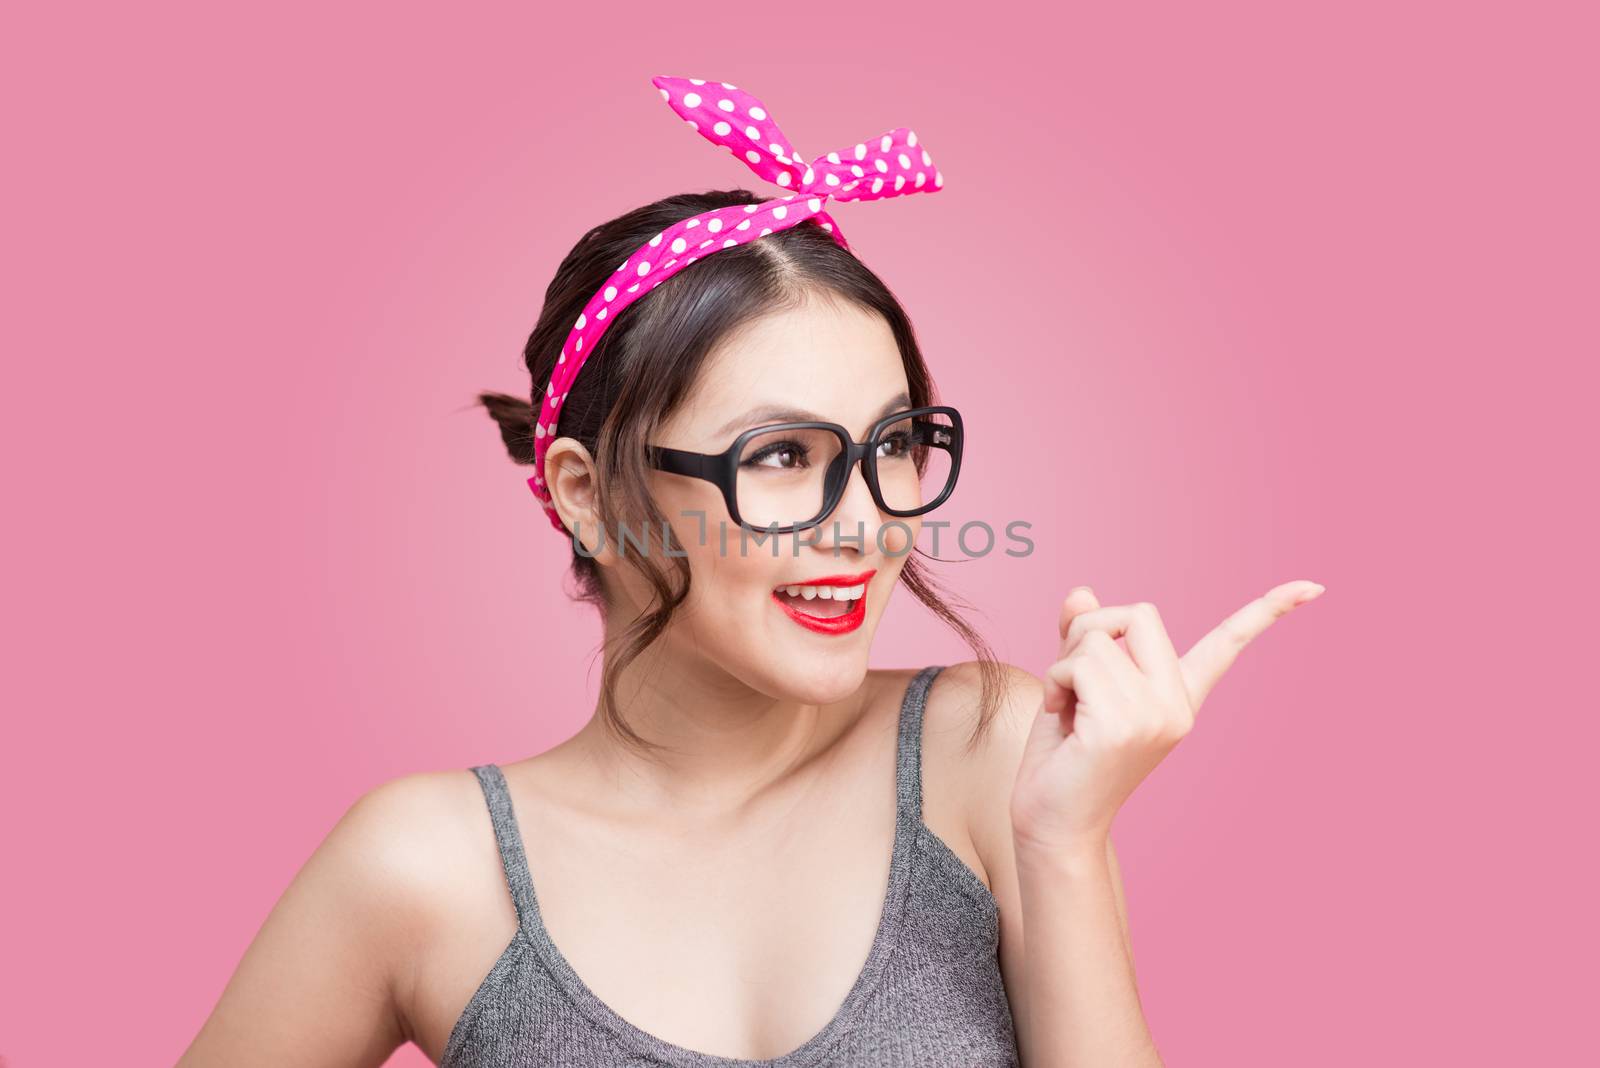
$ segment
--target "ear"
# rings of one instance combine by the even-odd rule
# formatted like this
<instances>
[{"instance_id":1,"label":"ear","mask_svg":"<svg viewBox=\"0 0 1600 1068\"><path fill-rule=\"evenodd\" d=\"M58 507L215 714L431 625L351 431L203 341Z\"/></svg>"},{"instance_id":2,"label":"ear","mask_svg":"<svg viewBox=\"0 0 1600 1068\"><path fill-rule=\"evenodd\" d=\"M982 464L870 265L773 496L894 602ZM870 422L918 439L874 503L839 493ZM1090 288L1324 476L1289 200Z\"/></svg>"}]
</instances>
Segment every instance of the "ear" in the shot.
<instances>
[{"instance_id":1,"label":"ear","mask_svg":"<svg viewBox=\"0 0 1600 1068\"><path fill-rule=\"evenodd\" d=\"M601 562L613 552L609 537L603 538L596 503L596 464L585 446L571 437L561 437L552 442L546 452L544 462L544 478L552 499L553 506L571 536L574 531L588 553Z\"/></svg>"}]
</instances>

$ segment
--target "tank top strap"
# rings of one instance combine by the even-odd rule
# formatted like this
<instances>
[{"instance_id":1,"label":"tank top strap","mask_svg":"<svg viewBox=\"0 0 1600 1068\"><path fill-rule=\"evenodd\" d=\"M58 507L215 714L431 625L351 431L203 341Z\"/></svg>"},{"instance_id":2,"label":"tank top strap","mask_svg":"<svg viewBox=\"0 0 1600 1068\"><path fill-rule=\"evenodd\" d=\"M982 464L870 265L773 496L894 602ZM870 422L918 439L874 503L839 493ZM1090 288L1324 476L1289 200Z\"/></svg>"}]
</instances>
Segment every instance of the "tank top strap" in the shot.
<instances>
[{"instance_id":1,"label":"tank top strap","mask_svg":"<svg viewBox=\"0 0 1600 1068\"><path fill-rule=\"evenodd\" d=\"M944 665L930 665L920 670L911 680L907 687L900 710L897 746L896 792L898 817L917 824L922 818L921 744L923 717L928 691L937 675L944 669Z\"/></svg>"},{"instance_id":2,"label":"tank top strap","mask_svg":"<svg viewBox=\"0 0 1600 1068\"><path fill-rule=\"evenodd\" d=\"M520 926L531 930L537 921L537 904L520 831L503 771L494 763L470 767L478 780L486 800L502 866Z\"/></svg>"}]
</instances>

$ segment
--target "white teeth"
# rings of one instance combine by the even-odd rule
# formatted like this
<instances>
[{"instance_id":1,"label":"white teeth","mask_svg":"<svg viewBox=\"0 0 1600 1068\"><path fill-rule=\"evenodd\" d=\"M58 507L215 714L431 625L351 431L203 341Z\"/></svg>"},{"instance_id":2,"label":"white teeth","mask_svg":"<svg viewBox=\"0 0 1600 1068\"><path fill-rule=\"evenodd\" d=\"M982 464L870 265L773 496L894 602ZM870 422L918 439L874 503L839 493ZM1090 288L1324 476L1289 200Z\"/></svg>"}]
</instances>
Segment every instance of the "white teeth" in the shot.
<instances>
[{"instance_id":1,"label":"white teeth","mask_svg":"<svg viewBox=\"0 0 1600 1068\"><path fill-rule=\"evenodd\" d=\"M801 597L807 600L819 598L846 601L853 601L863 596L867 584L863 583L848 587L790 585L778 588L790 596Z\"/></svg>"}]
</instances>

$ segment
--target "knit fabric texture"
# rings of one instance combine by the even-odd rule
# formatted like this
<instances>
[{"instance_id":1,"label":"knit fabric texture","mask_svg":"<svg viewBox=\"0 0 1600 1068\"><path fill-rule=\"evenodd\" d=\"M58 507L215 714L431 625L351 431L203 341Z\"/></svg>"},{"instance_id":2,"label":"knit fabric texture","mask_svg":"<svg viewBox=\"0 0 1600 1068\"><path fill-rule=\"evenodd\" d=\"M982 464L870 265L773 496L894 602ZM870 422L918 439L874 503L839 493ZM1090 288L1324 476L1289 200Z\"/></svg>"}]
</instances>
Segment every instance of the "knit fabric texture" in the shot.
<instances>
[{"instance_id":1,"label":"knit fabric texture","mask_svg":"<svg viewBox=\"0 0 1600 1068\"><path fill-rule=\"evenodd\" d=\"M774 1059L739 1059L697 1051L665 1041L629 1023L590 991L552 941L543 924L510 796L501 769L493 763L471 767L482 787L519 925L511 940L470 999L450 1034L439 1068L605 1068L647 1066L686 1068L797 1068L826 1065L841 1068L930 1066L971 1068L1018 1065L1014 1027L998 961L998 903L977 875L923 822L921 796L921 734L926 694L942 666L923 667L909 684L900 709L896 751L896 816L889 875L877 931L865 964L833 1018L802 1045Z\"/></svg>"}]
</instances>

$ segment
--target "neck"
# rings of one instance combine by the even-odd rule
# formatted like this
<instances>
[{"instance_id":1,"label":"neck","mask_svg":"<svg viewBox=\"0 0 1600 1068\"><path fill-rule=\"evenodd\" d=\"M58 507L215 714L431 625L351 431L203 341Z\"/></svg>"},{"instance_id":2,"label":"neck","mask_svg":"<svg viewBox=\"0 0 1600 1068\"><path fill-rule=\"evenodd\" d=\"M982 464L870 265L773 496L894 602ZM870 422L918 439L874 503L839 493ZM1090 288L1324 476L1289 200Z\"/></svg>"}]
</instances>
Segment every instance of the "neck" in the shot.
<instances>
[{"instance_id":1,"label":"neck","mask_svg":"<svg viewBox=\"0 0 1600 1068\"><path fill-rule=\"evenodd\" d=\"M620 804L709 815L739 811L837 752L837 743L857 723L866 703L867 685L839 700L823 703L776 698L731 674L694 650L674 649L659 641L620 673L615 691L621 717L639 737L662 748L640 753L605 725L600 707L572 740Z\"/></svg>"}]
</instances>

